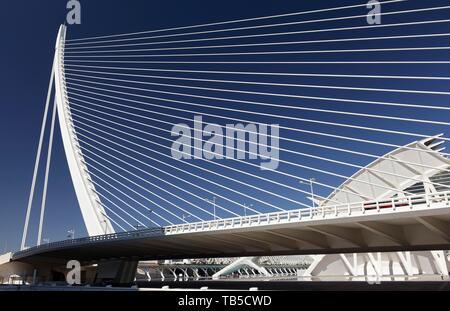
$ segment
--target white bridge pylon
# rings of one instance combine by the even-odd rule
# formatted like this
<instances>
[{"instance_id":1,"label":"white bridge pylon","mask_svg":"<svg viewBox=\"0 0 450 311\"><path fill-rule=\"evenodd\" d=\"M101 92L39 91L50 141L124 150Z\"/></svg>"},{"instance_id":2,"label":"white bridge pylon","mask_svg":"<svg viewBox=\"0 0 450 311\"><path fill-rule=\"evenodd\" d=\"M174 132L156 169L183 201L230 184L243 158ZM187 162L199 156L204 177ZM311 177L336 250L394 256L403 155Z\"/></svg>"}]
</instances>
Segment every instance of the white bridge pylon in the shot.
<instances>
[{"instance_id":1,"label":"white bridge pylon","mask_svg":"<svg viewBox=\"0 0 450 311\"><path fill-rule=\"evenodd\" d=\"M421 80L449 80L444 75L424 76L414 73L418 68L411 66L411 75L395 74L404 64L397 53L418 50L439 52L435 47L403 48L392 47L394 38L402 40L412 36L391 36L393 29L405 29L407 23L384 24L378 37L357 37L350 35L343 39L297 41L306 33L332 32L346 33L370 26L303 30L291 33L292 42L272 42L280 33L267 29L275 25L264 25L178 33L178 30L222 25L215 23L135 33L66 40L66 26L59 29L45 117L49 114L53 81L56 99L50 126L54 130L57 115L66 157L79 205L89 236L156 226L170 233L209 226L211 220L225 223L248 216L263 217L293 216L292 210L315 219L314 211L336 210L335 214L355 208L362 211L382 210L398 207L388 202L407 202L413 198L428 199L435 193L450 191L450 164L441 144L450 139L435 133L445 133L450 123L444 118L450 107L424 104L424 96L448 96L439 83L416 83ZM41 241L52 137L50 138L37 245ZM277 150L276 156L265 157L277 164L277 169L263 170L255 162L264 160L262 154ZM259 28L262 34L221 37L212 33L226 31L235 32ZM35 170L27 213L22 248L25 244L37 175ZM389 75L367 75L378 63L389 64ZM409 10L386 11L387 16L442 9L438 7ZM314 24L321 20L301 18L298 22L276 23L276 27L290 27L295 24ZM334 43L340 47L325 50L302 48L310 44ZM354 49L354 45L365 46L365 42L374 40L387 47L374 49ZM318 64L332 72L303 72L305 64ZM422 94L417 104L410 95L407 102L399 102L398 94ZM368 56L369 61L349 62L348 54ZM319 13L311 11L262 18L282 18ZM260 72L260 64L274 64L277 72ZM424 90L404 89L404 80L414 82ZM267 123L276 123L276 144L269 133ZM227 44L234 39L254 41L257 37L260 43ZM371 61L381 52L386 53L387 62ZM233 49L238 51L205 53L212 49ZM38 168L43 139L41 135L36 164ZM250 133L257 137L257 146L250 146ZM178 150L181 160L173 153L176 142L183 147ZM386 1L383 5L391 4L407 5L401 1ZM229 21L223 24L249 22L255 19ZM173 38L201 34L199 39ZM271 45L271 51L254 51L256 46L262 49ZM425 111L433 111L425 118L417 118ZM248 150L239 150L236 146L249 144ZM231 119L234 133L228 135L229 123ZM188 135L174 129L185 126ZM340 46L351 43L353 49L345 49ZM259 55L252 61L248 62L248 55ZM391 86L381 88L379 83L384 81ZM347 10L349 6L325 10ZM330 19L346 21L349 16ZM296 83L279 83L290 78ZM427 38L433 34L424 34L416 38ZM344 74L349 66L353 74ZM214 125L221 130L208 131ZM362 4L351 8L366 9ZM292 51L290 44L301 47ZM320 71L316 65L307 69ZM183 50L196 50L189 54ZM205 42L199 46L193 42ZM177 33L165 34L169 30Z\"/></svg>"},{"instance_id":2,"label":"white bridge pylon","mask_svg":"<svg viewBox=\"0 0 450 311\"><path fill-rule=\"evenodd\" d=\"M102 205L100 199L95 190L95 186L91 181L91 177L83 156L74 127L68 99L65 76L64 63L64 49L66 33L66 26L61 25L58 35L56 46L55 59L55 84L57 108L63 143L72 180L78 201L87 230L90 236L103 234L114 233L114 229Z\"/></svg>"},{"instance_id":3,"label":"white bridge pylon","mask_svg":"<svg viewBox=\"0 0 450 311\"><path fill-rule=\"evenodd\" d=\"M49 105L54 84L54 99L55 105L54 109L57 113L66 157L76 195L85 225L89 236L107 234L115 232L96 192L95 185L91 182L91 178L81 150L75 130L68 100L64 68L64 48L67 29L65 25L61 25L57 37L53 66L47 98L47 103L42 129L36 161L35 168L26 217L21 247L22 251L26 246L26 242L30 217L36 182L45 129ZM45 200L47 189L48 171L51 153L51 144L50 142L48 153L47 169L45 179L44 192L42 205L37 244L41 244L43 222L43 218L45 210ZM55 125L55 120L53 115L52 124L53 129ZM50 141L53 140L53 131L50 135Z\"/></svg>"},{"instance_id":4,"label":"white bridge pylon","mask_svg":"<svg viewBox=\"0 0 450 311\"><path fill-rule=\"evenodd\" d=\"M450 21L410 18L413 13L446 10L450 7L402 8L408 1L383 1L384 22L370 38L347 33L375 27L369 25L328 28L316 27L317 23L366 18L366 10L356 15L308 20L306 15L351 9L366 9L366 4L199 25L66 40L66 26L60 26L21 247L25 249L29 222L47 117L51 115L51 134L54 130L57 114L67 161L81 212L90 237L76 241L61 241L42 248L41 243L53 135L50 136L38 235L37 247L17 253L14 258L32 260L58 251L71 258L83 246L86 261L109 258L167 259L172 256L249 257L236 261L215 276L248 266L264 275L268 272L258 268L256 259L249 256L318 254L307 272L310 276L337 274L360 276L368 273L413 275L428 271L448 275L445 250L450 244L450 155L442 144L450 140L441 133L447 133L449 108L445 99L434 105L436 96L448 96L448 46L429 46L427 42L407 48L403 41L419 42L423 38L448 38L450 32L440 32ZM262 172L249 158L261 155L249 148L248 159L201 159L180 161L169 154L174 124L194 124L189 156L204 147L195 136L195 121L198 114L219 126L231 120L243 126L236 141L247 143L245 126L276 120L281 134L275 148L283 154L278 170ZM437 26L438 32L423 27L424 34L400 33L412 25ZM333 39L305 40L304 34L333 33ZM220 25L251 22L259 19L258 25L215 29ZM266 19L287 17L287 23L263 24ZM441 69L440 74L423 74L424 65ZM421 60L415 60L410 51L421 51ZM50 114L51 93L54 89L54 111ZM387 21L400 15L404 16L401 23ZM106 255L95 248L102 242ZM303 25L299 31L292 31L292 25ZM266 131L264 148L270 148ZM366 48L376 41L377 48ZM231 137L221 134L222 141Z\"/></svg>"}]
</instances>

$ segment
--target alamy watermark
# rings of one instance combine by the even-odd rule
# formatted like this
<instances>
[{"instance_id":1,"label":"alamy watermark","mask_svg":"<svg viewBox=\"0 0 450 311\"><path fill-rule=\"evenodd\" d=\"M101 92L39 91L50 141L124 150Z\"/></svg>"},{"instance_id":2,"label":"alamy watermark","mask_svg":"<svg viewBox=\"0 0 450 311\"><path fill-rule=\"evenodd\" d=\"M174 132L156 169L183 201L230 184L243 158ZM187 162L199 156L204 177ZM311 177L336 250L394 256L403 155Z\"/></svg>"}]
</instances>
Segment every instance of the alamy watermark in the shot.
<instances>
[{"instance_id":1,"label":"alamy watermark","mask_svg":"<svg viewBox=\"0 0 450 311\"><path fill-rule=\"evenodd\" d=\"M204 125L202 116L194 116L193 124L193 128L186 124L182 123L173 126L171 132L171 137L177 137L173 143L171 149L172 157L178 160L205 159L210 160L235 159L243 160L247 159L252 160L261 160L260 166L262 170L277 170L279 163L279 125L275 124L270 125L249 123L227 124L223 126L213 123Z\"/></svg>"},{"instance_id":2,"label":"alamy watermark","mask_svg":"<svg viewBox=\"0 0 450 311\"><path fill-rule=\"evenodd\" d=\"M67 14L66 20L69 25L81 24L81 4L79 0L69 0L67 3L66 8L69 10ZM371 25L381 24L381 3L376 0L371 0L367 3L366 7L370 10L367 15L367 23Z\"/></svg>"},{"instance_id":3,"label":"alamy watermark","mask_svg":"<svg viewBox=\"0 0 450 311\"><path fill-rule=\"evenodd\" d=\"M381 24L381 5L379 1L375 0L371 0L367 3L366 7L370 10L368 13L366 18L369 25L377 25Z\"/></svg>"},{"instance_id":4,"label":"alamy watermark","mask_svg":"<svg viewBox=\"0 0 450 311\"><path fill-rule=\"evenodd\" d=\"M67 262L66 269L70 269L66 275L66 282L70 285L80 285L81 283L81 265L79 261L75 260L71 260Z\"/></svg>"},{"instance_id":5,"label":"alamy watermark","mask_svg":"<svg viewBox=\"0 0 450 311\"><path fill-rule=\"evenodd\" d=\"M276 170L279 165L279 126L275 124L270 125L249 123L245 125L241 123L235 124L227 124L223 127L217 124L207 124L203 129L203 123L202 116L195 116L193 130L188 124L178 124L173 127L171 133L172 137L179 136L172 145L171 150L172 157L178 160L205 159L210 160L235 159L244 160L246 159L253 160L261 159L260 167L264 170ZM68 25L81 24L81 4L79 0L68 0L66 7L69 10L66 18ZM366 17L367 23L371 25L381 24L381 3L376 0L369 0L366 6L369 11Z\"/></svg>"},{"instance_id":6,"label":"alamy watermark","mask_svg":"<svg viewBox=\"0 0 450 311\"><path fill-rule=\"evenodd\" d=\"M77 24L77 25L81 24L81 5L80 1L76 0L71 0L67 2L66 8L69 10L67 14L66 19L68 25L73 25Z\"/></svg>"}]
</instances>

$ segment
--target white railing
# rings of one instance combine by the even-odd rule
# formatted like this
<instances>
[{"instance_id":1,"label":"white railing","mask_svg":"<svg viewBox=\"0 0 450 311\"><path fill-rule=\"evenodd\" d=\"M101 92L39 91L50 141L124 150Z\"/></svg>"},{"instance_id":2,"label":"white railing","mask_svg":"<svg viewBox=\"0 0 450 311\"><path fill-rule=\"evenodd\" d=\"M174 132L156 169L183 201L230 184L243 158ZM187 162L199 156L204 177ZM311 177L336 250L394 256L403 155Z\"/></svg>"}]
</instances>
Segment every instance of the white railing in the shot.
<instances>
[{"instance_id":1,"label":"white railing","mask_svg":"<svg viewBox=\"0 0 450 311\"><path fill-rule=\"evenodd\" d=\"M164 227L164 234L176 234L194 232L228 229L242 227L249 227L285 223L292 223L310 220L346 217L357 214L370 214L379 213L386 210L395 211L399 209L412 209L418 206L425 206L429 207L435 203L444 203L447 207L449 204L450 191L427 194L422 194L405 197L387 199L335 205L329 206L319 206L308 208L247 216L243 216L224 219L183 224Z\"/></svg>"},{"instance_id":2,"label":"white railing","mask_svg":"<svg viewBox=\"0 0 450 311\"><path fill-rule=\"evenodd\" d=\"M126 232L115 233L82 238L76 239L72 239L49 243L40 245L41 246L32 247L16 253L14 253L13 258L14 259L18 257L25 257L33 253L39 252L45 249L55 250L60 248L64 248L71 245L78 245L89 244L95 242L118 240L123 240L132 239L153 237L164 236L164 228L148 228L148 229Z\"/></svg>"},{"instance_id":3,"label":"white railing","mask_svg":"<svg viewBox=\"0 0 450 311\"><path fill-rule=\"evenodd\" d=\"M421 194L412 196L361 202L328 206L322 206L270 213L207 221L176 225L159 228L151 228L140 230L95 236L77 239L73 239L45 244L27 249L14 254L13 259L29 256L34 253L38 253L46 249L54 250L72 245L81 245L104 241L135 239L139 238L160 237L166 235L218 230L222 230L246 227L250 227L306 221L345 217L368 214L372 215L385 212L385 211L410 210L417 208L428 208L439 203L439 207L450 206L450 191L427 194Z\"/></svg>"}]
</instances>

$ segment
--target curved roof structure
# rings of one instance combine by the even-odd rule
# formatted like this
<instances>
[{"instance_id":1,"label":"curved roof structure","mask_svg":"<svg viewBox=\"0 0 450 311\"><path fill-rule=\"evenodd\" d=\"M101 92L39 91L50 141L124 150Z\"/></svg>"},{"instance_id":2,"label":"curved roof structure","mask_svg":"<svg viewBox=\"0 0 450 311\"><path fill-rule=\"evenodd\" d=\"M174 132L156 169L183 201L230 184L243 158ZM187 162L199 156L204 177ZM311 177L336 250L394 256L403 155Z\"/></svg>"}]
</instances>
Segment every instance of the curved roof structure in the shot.
<instances>
[{"instance_id":1,"label":"curved roof structure","mask_svg":"<svg viewBox=\"0 0 450 311\"><path fill-rule=\"evenodd\" d=\"M438 139L442 136L442 134L419 141L416 141L380 157L356 173L343 183L326 198L318 203L323 206L335 205L336 201L344 203L350 203L402 196L406 193L419 193L422 188L424 193L427 187L434 187L432 179L447 181L450 191L450 183L445 178L447 174L442 174L443 170L450 167L450 160L440 153L444 148L442 147L443 141ZM419 150L425 150L425 153Z\"/></svg>"}]
</instances>

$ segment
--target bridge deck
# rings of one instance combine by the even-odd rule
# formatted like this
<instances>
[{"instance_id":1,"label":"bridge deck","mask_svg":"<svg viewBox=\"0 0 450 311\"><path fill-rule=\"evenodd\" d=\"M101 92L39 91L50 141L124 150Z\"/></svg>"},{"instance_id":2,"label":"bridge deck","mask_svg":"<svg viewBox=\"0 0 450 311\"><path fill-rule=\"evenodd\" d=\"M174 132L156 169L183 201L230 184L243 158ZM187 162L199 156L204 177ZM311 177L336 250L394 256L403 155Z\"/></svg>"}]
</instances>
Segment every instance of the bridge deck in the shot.
<instances>
[{"instance_id":1,"label":"bridge deck","mask_svg":"<svg viewBox=\"0 0 450 311\"><path fill-rule=\"evenodd\" d=\"M296 210L172 226L98 236L52 243L28 249L14 254L12 260L27 262L52 261L60 264L75 258L83 262L97 262L104 259L131 258L142 260L187 258L306 254L323 254L330 253L450 249L450 192L440 192L393 199Z\"/></svg>"}]
</instances>

